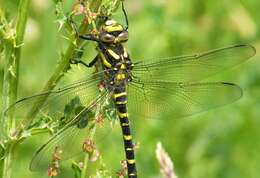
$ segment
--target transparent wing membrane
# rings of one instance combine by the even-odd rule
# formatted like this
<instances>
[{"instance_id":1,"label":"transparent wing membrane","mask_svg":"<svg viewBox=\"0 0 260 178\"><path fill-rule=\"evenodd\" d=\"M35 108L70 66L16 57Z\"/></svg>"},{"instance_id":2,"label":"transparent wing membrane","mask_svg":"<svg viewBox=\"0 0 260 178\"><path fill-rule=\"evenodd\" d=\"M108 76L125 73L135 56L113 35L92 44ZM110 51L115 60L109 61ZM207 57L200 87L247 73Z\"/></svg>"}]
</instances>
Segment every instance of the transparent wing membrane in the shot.
<instances>
[{"instance_id":1,"label":"transparent wing membrane","mask_svg":"<svg viewBox=\"0 0 260 178\"><path fill-rule=\"evenodd\" d=\"M171 113L172 117L171 119L185 117L197 113L215 108L234 102L242 96L242 91L240 87L234 84L228 83L219 82L215 83L182 83L162 81L144 82L134 82L133 80L133 84L128 87L129 99L129 113L137 117L153 118L157 118L159 114Z\"/></svg>"},{"instance_id":2,"label":"transparent wing membrane","mask_svg":"<svg viewBox=\"0 0 260 178\"><path fill-rule=\"evenodd\" d=\"M245 61L251 57L256 53L255 48L249 45L234 45L236 46L227 47L214 50L199 54L185 56L164 58L160 59L137 62L133 70L133 75L138 79L144 80L148 79L159 80L167 80L177 82L191 82L198 81L205 78L213 75L223 70L229 69Z\"/></svg>"},{"instance_id":3,"label":"transparent wing membrane","mask_svg":"<svg viewBox=\"0 0 260 178\"><path fill-rule=\"evenodd\" d=\"M55 151L59 150L59 159L58 161L62 162L67 160L73 157L78 156L84 154L83 145L87 139L91 139L95 141L99 140L109 133L110 128L111 129L110 125L109 120L103 118L102 122L97 118L101 116L101 108L100 108L105 101L108 97L108 92L96 99L96 103L90 105L84 109L73 119L68 123L59 131L53 136L43 145L36 151L30 164L30 170L35 171L47 171L53 161L54 157Z\"/></svg>"},{"instance_id":4,"label":"transparent wing membrane","mask_svg":"<svg viewBox=\"0 0 260 178\"><path fill-rule=\"evenodd\" d=\"M12 111L16 112L14 117L19 120L35 118L36 122L45 118L51 118L58 121L64 122L61 128L60 126L57 132L43 145L36 151L30 164L30 170L35 171L46 172L50 166L55 156L54 154L58 154L61 150L60 159L61 162L78 155L83 154L82 146L85 140L91 137L95 140L99 140L109 134L111 129L111 119L115 119L115 112L116 114L113 102L111 105L110 92L101 86L101 89L99 86L103 80L104 71L99 72L85 79L86 80L79 81L64 87L46 92L20 99L6 110L4 114L8 114ZM94 126L95 128L95 133L93 138L92 135Z\"/></svg>"},{"instance_id":5,"label":"transparent wing membrane","mask_svg":"<svg viewBox=\"0 0 260 178\"><path fill-rule=\"evenodd\" d=\"M77 82L59 89L49 91L21 99L9 107L5 112L6 115L10 112L15 112L14 117L18 120L25 120L32 119L35 117L38 119L49 117L53 119L60 118L64 115L65 106L73 100L78 99L81 105L85 106L89 104L89 102L94 102L94 100L97 96L99 94L98 85L101 80L99 72L90 77L85 80Z\"/></svg>"}]
</instances>

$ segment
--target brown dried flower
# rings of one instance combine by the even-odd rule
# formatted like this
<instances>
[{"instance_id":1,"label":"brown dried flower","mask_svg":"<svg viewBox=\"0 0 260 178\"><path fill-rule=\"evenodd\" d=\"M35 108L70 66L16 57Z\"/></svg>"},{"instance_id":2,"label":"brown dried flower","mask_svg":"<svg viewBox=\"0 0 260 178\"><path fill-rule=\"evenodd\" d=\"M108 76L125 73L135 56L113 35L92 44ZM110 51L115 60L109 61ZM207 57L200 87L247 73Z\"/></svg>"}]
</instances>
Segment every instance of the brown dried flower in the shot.
<instances>
[{"instance_id":1,"label":"brown dried flower","mask_svg":"<svg viewBox=\"0 0 260 178\"><path fill-rule=\"evenodd\" d=\"M52 155L52 160L48 169L47 173L48 177L54 177L58 175L60 166L60 163L62 151L58 146L56 146Z\"/></svg>"},{"instance_id":2,"label":"brown dried flower","mask_svg":"<svg viewBox=\"0 0 260 178\"><path fill-rule=\"evenodd\" d=\"M83 152L89 153L93 153L96 148L94 141L91 139L86 139L83 143L82 148Z\"/></svg>"},{"instance_id":3,"label":"brown dried flower","mask_svg":"<svg viewBox=\"0 0 260 178\"><path fill-rule=\"evenodd\" d=\"M122 160L121 162L120 160L121 168L116 174L118 177L119 178L124 178L127 174L127 164L125 160Z\"/></svg>"}]
</instances>

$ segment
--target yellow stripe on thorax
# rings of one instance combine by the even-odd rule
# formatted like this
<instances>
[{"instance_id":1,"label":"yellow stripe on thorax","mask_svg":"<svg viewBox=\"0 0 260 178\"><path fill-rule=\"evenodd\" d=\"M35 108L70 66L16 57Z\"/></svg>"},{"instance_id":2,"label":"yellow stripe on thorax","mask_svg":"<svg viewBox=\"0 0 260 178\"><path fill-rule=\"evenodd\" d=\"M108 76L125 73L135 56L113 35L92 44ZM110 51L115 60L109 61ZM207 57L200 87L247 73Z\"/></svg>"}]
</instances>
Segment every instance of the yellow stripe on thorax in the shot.
<instances>
[{"instance_id":1,"label":"yellow stripe on thorax","mask_svg":"<svg viewBox=\"0 0 260 178\"><path fill-rule=\"evenodd\" d=\"M121 80L125 79L125 74L121 73L122 74L117 74L116 77L117 80Z\"/></svg>"},{"instance_id":2,"label":"yellow stripe on thorax","mask_svg":"<svg viewBox=\"0 0 260 178\"><path fill-rule=\"evenodd\" d=\"M111 68L112 66L106 59L103 53L101 51L100 55L103 63L107 68Z\"/></svg>"},{"instance_id":3,"label":"yellow stripe on thorax","mask_svg":"<svg viewBox=\"0 0 260 178\"><path fill-rule=\"evenodd\" d=\"M107 50L108 52L114 59L119 60L120 58L121 57L112 50L110 49Z\"/></svg>"},{"instance_id":4,"label":"yellow stripe on thorax","mask_svg":"<svg viewBox=\"0 0 260 178\"><path fill-rule=\"evenodd\" d=\"M125 64L121 64L120 69L122 70L126 69L126 68Z\"/></svg>"},{"instance_id":5,"label":"yellow stripe on thorax","mask_svg":"<svg viewBox=\"0 0 260 178\"><path fill-rule=\"evenodd\" d=\"M128 54L126 48L124 47L123 51L124 50L123 56L125 57L123 58L126 58L128 57Z\"/></svg>"}]
</instances>

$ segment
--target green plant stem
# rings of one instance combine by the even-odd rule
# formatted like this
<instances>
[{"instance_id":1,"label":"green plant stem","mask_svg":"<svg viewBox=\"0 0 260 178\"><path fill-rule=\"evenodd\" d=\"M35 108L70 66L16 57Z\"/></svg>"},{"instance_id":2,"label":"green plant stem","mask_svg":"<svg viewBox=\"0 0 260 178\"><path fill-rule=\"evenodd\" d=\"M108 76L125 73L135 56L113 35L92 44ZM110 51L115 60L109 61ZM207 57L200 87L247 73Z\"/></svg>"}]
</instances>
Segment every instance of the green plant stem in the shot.
<instances>
[{"instance_id":1,"label":"green plant stem","mask_svg":"<svg viewBox=\"0 0 260 178\"><path fill-rule=\"evenodd\" d=\"M29 5L31 0L20 0L18 9L18 13L16 26L15 33L16 37L8 39L5 40L6 58L4 73L3 88L3 109L7 108L10 104L15 102L17 95L17 90L19 75L19 63L21 55L21 47L22 47L28 12ZM12 168L12 160L15 142L10 141L7 146L2 168L2 178L11 178ZM10 135L10 133L15 126L15 118L12 117L12 112L7 116L2 116L2 123L4 123L3 128L4 126L5 135Z\"/></svg>"},{"instance_id":2,"label":"green plant stem","mask_svg":"<svg viewBox=\"0 0 260 178\"><path fill-rule=\"evenodd\" d=\"M77 47L76 48L75 44L71 43L68 48L66 52L62 57L61 61L56 68L54 72L46 84L42 91L48 91L53 89L65 73L66 73L70 66L70 60L74 53ZM22 125L21 126L23 127L18 128L18 132L22 132L22 130L28 128L31 124L38 111L37 107L38 108L39 108L43 105L46 100L48 96L47 94L44 98L40 101L42 102L37 102L33 107L30 112L30 117L27 117L27 119L23 121ZM82 44L82 40L78 40L77 44L80 45ZM70 41L75 41L76 39L74 36L73 39Z\"/></svg>"},{"instance_id":3,"label":"green plant stem","mask_svg":"<svg viewBox=\"0 0 260 178\"><path fill-rule=\"evenodd\" d=\"M81 172L81 178L86 178L87 172L88 163L90 158L92 154L95 154L93 153L86 153L84 159L84 165ZM96 132L96 123L94 123L94 124L90 131L89 138L89 139L93 140ZM99 116L98 115L100 111L101 106L100 105L96 108L98 108L96 112L95 118Z\"/></svg>"},{"instance_id":4,"label":"green plant stem","mask_svg":"<svg viewBox=\"0 0 260 178\"><path fill-rule=\"evenodd\" d=\"M11 85L12 82L11 81L12 76L11 75L8 67L11 66L13 60L12 56L13 52L13 43L10 41L6 41L5 46L6 51L5 55L7 58L5 59L8 59L5 63L3 86L3 108L7 108L7 107L11 102L13 99L13 95L15 95L11 92L13 91ZM12 144L7 145L7 146L4 159L2 161L2 168L1 172L2 174L2 178L10 178L11 176L11 167L12 153L13 149ZM10 114L8 117L6 117L2 115L1 122L1 127L3 127L3 131L5 136L9 135L9 133L12 127L12 119Z\"/></svg>"},{"instance_id":5,"label":"green plant stem","mask_svg":"<svg viewBox=\"0 0 260 178\"><path fill-rule=\"evenodd\" d=\"M4 36L4 24L6 24L5 14L4 13L1 7L0 8L0 39L2 40Z\"/></svg>"},{"instance_id":6,"label":"green plant stem","mask_svg":"<svg viewBox=\"0 0 260 178\"><path fill-rule=\"evenodd\" d=\"M9 144L7 148L6 147L6 152L5 156L6 155L3 162L3 167L2 178L11 178L12 172L12 166L11 168L13 155L14 148L14 144Z\"/></svg>"},{"instance_id":7,"label":"green plant stem","mask_svg":"<svg viewBox=\"0 0 260 178\"><path fill-rule=\"evenodd\" d=\"M84 165L82 169L81 176L81 178L86 178L87 170L88 163L90 156L88 153L86 153L84 159Z\"/></svg>"},{"instance_id":8,"label":"green plant stem","mask_svg":"<svg viewBox=\"0 0 260 178\"><path fill-rule=\"evenodd\" d=\"M56 68L54 72L46 84L43 90L43 92L52 90L60 80L64 74L65 73L66 73L70 66L70 62L71 58L75 52L76 48L82 44L83 40L79 39L78 40L76 36L71 39L71 43L68 48L64 55L62 57L61 61ZM18 133L21 133L23 129L24 129L28 128L31 124L38 111L37 108L39 108L43 105L46 100L48 96L47 94L44 99L41 100L41 102L37 102L31 110L30 113L31 114L29 118L28 116L27 119L23 121L22 125L18 129ZM99 0L95 0L94 2L93 0L90 7L95 11L98 9L101 4L101 1ZM82 23L80 27L81 31L80 29L81 34L83 32L89 31L88 30L89 25L87 24ZM76 41L77 46L73 43L76 39L77 43Z\"/></svg>"}]
</instances>

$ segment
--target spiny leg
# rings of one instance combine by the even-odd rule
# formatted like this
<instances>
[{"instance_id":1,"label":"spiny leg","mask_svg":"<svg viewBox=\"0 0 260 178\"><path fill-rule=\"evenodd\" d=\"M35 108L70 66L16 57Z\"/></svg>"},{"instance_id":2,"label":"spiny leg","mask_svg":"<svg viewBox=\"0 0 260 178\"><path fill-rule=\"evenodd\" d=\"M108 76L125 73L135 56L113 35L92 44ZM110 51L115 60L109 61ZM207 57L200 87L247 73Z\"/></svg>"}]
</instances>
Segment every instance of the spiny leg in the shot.
<instances>
[{"instance_id":1,"label":"spiny leg","mask_svg":"<svg viewBox=\"0 0 260 178\"><path fill-rule=\"evenodd\" d=\"M123 0L122 1L122 10L124 14L126 25L125 29L127 30L129 26L128 19L128 17L125 9Z\"/></svg>"},{"instance_id":2,"label":"spiny leg","mask_svg":"<svg viewBox=\"0 0 260 178\"><path fill-rule=\"evenodd\" d=\"M77 36L78 37L85 40L94 41L99 42L99 40L95 35L91 34L83 34L85 35L80 34L79 30L76 24L73 20L71 16L69 15L67 15L67 19L70 24L72 28L75 32Z\"/></svg>"},{"instance_id":3,"label":"spiny leg","mask_svg":"<svg viewBox=\"0 0 260 178\"><path fill-rule=\"evenodd\" d=\"M97 62L98 58L98 55L88 64L81 60L75 59L71 59L70 63L71 61L71 64L80 64L84 65L84 66L89 68L93 66L95 66L93 65Z\"/></svg>"}]
</instances>

